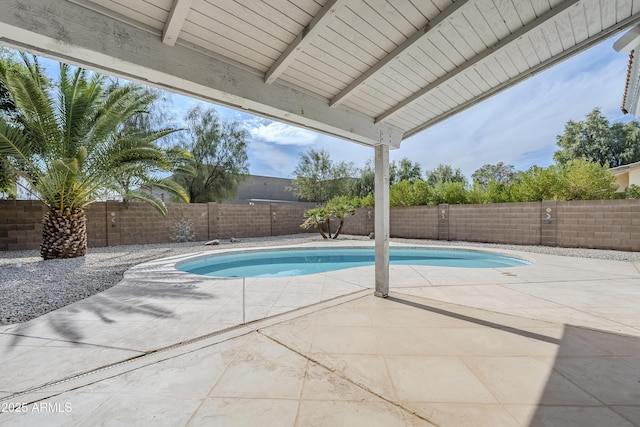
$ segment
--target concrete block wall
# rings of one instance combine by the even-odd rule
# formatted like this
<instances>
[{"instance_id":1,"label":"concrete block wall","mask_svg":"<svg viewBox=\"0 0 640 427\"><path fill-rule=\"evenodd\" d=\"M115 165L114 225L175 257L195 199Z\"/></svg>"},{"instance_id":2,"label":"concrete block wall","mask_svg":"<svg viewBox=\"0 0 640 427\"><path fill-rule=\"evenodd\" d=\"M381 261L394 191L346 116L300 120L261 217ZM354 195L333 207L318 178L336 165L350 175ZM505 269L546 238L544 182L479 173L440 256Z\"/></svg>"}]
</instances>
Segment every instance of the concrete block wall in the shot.
<instances>
[{"instance_id":1,"label":"concrete block wall","mask_svg":"<svg viewBox=\"0 0 640 427\"><path fill-rule=\"evenodd\" d=\"M316 206L315 204L308 204L270 204L271 230L271 235L275 236L280 235L285 235L310 232L308 233L315 233L315 229L305 230L299 226L304 222L304 212Z\"/></svg>"},{"instance_id":2,"label":"concrete block wall","mask_svg":"<svg viewBox=\"0 0 640 427\"><path fill-rule=\"evenodd\" d=\"M423 239L438 239L438 215L439 207L417 206L415 207L396 207L390 209L390 237L397 237Z\"/></svg>"},{"instance_id":3,"label":"concrete block wall","mask_svg":"<svg viewBox=\"0 0 640 427\"><path fill-rule=\"evenodd\" d=\"M557 245L565 247L578 247L640 251L640 200L595 200L587 201L557 202Z\"/></svg>"},{"instance_id":4,"label":"concrete block wall","mask_svg":"<svg viewBox=\"0 0 640 427\"><path fill-rule=\"evenodd\" d=\"M345 217L345 223L340 234L351 235L361 235L366 236L373 232L375 227L375 214L373 206L368 208L356 208L356 215ZM333 230L335 231L337 224L334 224Z\"/></svg>"},{"instance_id":5,"label":"concrete block wall","mask_svg":"<svg viewBox=\"0 0 640 427\"><path fill-rule=\"evenodd\" d=\"M259 237L272 236L271 232L272 222L270 205L227 204L221 204L209 203L209 234L211 239L220 239L252 237Z\"/></svg>"},{"instance_id":6,"label":"concrete block wall","mask_svg":"<svg viewBox=\"0 0 640 427\"><path fill-rule=\"evenodd\" d=\"M595 201L512 203L489 205L448 205L396 208L390 209L390 236L395 237L488 242L640 251L640 200L605 200ZM190 219L194 225L197 240L255 237L301 233L306 232L298 226L303 222L303 212L312 206L293 204L253 205L209 204L168 204L168 217L163 217L149 206L141 203L132 203L127 210L122 203L110 201L95 203L86 208L89 247L170 242L174 234L174 224L182 218ZM0 201L0 251L38 249L41 241L42 228L41 221L46 208L39 201ZM374 210L370 208L359 208L355 216L347 217L342 234L367 235L374 230Z\"/></svg>"},{"instance_id":7,"label":"concrete block wall","mask_svg":"<svg viewBox=\"0 0 640 427\"><path fill-rule=\"evenodd\" d=\"M0 201L0 251L27 250L39 249L42 236L42 219L46 208L40 201Z\"/></svg>"},{"instance_id":8,"label":"concrete block wall","mask_svg":"<svg viewBox=\"0 0 640 427\"><path fill-rule=\"evenodd\" d=\"M532 203L509 203L474 205L448 205L448 240L473 241L496 243L506 243L532 245L540 244L540 202Z\"/></svg>"},{"instance_id":9,"label":"concrete block wall","mask_svg":"<svg viewBox=\"0 0 640 427\"><path fill-rule=\"evenodd\" d=\"M87 247L104 247L108 245L108 234L110 230L108 230L107 203L93 203L85 208L85 212L87 219Z\"/></svg>"},{"instance_id":10,"label":"concrete block wall","mask_svg":"<svg viewBox=\"0 0 640 427\"><path fill-rule=\"evenodd\" d=\"M191 221L197 240L206 240L208 236L208 214L207 205L201 204L167 204L167 217L163 216L153 208L143 203L133 201L127 208L123 203L112 201L94 203L86 209L88 221L88 247L138 244L169 243L175 236L175 224L183 219Z\"/></svg>"}]
</instances>

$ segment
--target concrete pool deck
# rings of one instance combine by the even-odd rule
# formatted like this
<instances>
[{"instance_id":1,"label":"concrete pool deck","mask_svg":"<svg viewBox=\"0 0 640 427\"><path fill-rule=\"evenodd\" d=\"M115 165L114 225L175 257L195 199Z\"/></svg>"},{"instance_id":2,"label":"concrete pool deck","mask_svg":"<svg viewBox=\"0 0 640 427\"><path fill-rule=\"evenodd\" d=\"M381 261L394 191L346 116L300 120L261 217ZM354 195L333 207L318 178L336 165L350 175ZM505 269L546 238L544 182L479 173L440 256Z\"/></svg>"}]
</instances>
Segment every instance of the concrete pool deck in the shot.
<instances>
[{"instance_id":1,"label":"concrete pool deck","mask_svg":"<svg viewBox=\"0 0 640 427\"><path fill-rule=\"evenodd\" d=\"M372 297L373 266L291 278L245 280L246 323L242 327L242 280L199 277L175 271L173 264L184 256L142 264L128 271L123 281L107 291L20 325L0 326L0 425L359 425L521 426L526 425L626 426L640 425L640 272L638 263L567 257L499 250L536 261L530 266L499 269L391 266L390 299ZM26 412L8 413L9 404L24 403ZM360 246L363 242L337 241L331 245ZM295 246L319 246L322 242Z\"/></svg>"}]
</instances>

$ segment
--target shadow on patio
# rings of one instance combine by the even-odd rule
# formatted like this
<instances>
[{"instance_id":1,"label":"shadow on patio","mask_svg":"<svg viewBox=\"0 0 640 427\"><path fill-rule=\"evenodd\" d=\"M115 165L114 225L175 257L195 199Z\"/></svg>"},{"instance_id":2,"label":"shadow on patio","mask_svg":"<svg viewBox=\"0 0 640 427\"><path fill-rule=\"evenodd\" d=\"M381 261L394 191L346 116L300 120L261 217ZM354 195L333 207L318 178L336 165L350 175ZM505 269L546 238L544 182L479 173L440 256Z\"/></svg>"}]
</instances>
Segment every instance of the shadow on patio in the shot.
<instances>
[{"instance_id":1,"label":"shadow on patio","mask_svg":"<svg viewBox=\"0 0 640 427\"><path fill-rule=\"evenodd\" d=\"M114 336L130 333L132 324L136 326L148 321L159 318L180 320L180 316L175 309L178 304L190 301L214 301L217 295L202 290L199 286L202 280L185 280L184 275L179 279L172 277L171 272L149 272L142 276L126 279L118 285L92 297L77 302L57 311L25 323L18 324L3 333L12 336L11 345L19 345L22 339L29 337L50 340L64 341L77 345L94 345L93 338L101 338L95 334L96 321L107 327L114 328ZM92 338L91 342L84 342L88 336Z\"/></svg>"},{"instance_id":2,"label":"shadow on patio","mask_svg":"<svg viewBox=\"0 0 640 427\"><path fill-rule=\"evenodd\" d=\"M571 325L558 325L558 329L548 328L533 320L527 326L527 319L520 319L489 313L485 316L476 310L452 310L440 308L401 298L389 297L389 301L514 335L513 348L496 351L497 346L507 344L494 338L478 338L478 342L469 342L468 348L459 350L456 354L475 375L478 380L520 425L541 426L640 426L640 337L620 334ZM438 403L430 402L423 409L430 408L421 414L428 420L439 412ZM459 342L456 328L445 329L444 340L449 333L454 349ZM413 410L421 407L413 402L406 405ZM468 405L482 406L481 402L469 401ZM452 409L444 403L444 413ZM487 332L478 329L477 337ZM504 318L505 324L492 318ZM497 345L492 351L490 345Z\"/></svg>"},{"instance_id":3,"label":"shadow on patio","mask_svg":"<svg viewBox=\"0 0 640 427\"><path fill-rule=\"evenodd\" d=\"M569 325L565 325L553 367L530 424L532 426L636 426L640 425L640 338Z\"/></svg>"}]
</instances>

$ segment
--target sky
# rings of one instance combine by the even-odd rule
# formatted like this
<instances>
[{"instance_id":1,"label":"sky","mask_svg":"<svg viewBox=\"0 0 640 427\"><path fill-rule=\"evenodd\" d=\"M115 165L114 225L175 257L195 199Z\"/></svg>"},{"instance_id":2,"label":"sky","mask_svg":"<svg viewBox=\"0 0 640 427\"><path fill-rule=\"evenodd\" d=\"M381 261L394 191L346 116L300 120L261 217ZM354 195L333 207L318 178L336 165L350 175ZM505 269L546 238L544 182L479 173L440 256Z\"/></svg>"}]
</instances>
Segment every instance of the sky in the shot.
<instances>
[{"instance_id":1,"label":"sky","mask_svg":"<svg viewBox=\"0 0 640 427\"><path fill-rule=\"evenodd\" d=\"M631 116L623 114L620 109L625 84L628 54L616 52L612 46L619 34L549 69L403 141L400 148L390 151L390 161L398 161L405 157L421 165L423 172L444 164L460 169L468 179L475 170L486 164L502 162L516 166L516 170L525 170L534 165L547 166L553 163L553 153L557 150L556 136L563 133L565 125L569 120L580 121L597 106L611 122L632 120ZM221 119L239 122L247 132L249 170L252 175L291 177L301 154L311 149L327 149L334 162L351 162L360 169L368 159L373 159L374 152L372 148L212 104L207 104L216 109ZM179 122L188 109L204 102L171 93L169 107Z\"/></svg>"}]
</instances>

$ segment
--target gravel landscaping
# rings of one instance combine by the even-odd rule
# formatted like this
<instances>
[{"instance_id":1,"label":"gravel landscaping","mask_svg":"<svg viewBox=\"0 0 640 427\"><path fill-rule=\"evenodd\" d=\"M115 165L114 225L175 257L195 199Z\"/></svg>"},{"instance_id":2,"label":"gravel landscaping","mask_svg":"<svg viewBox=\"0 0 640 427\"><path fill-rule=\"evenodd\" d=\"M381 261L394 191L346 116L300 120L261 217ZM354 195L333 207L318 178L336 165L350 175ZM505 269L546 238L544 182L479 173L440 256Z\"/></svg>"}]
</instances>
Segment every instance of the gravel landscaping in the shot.
<instances>
[{"instance_id":1,"label":"gravel landscaping","mask_svg":"<svg viewBox=\"0 0 640 427\"><path fill-rule=\"evenodd\" d=\"M12 324L26 321L103 291L117 284L122 278L125 271L135 265L158 258L205 251L220 247L206 246L201 242L119 246L96 248L90 248L86 256L81 258L45 261L40 258L38 250L24 251L2 252L0 256L0 324ZM454 246L459 245L514 250L565 256L571 256L626 261L640 261L640 253L621 251L493 244L404 239L392 239L392 241L415 244L438 246ZM233 248L297 244L308 242L321 242L321 238L314 234L242 239L232 244L227 240L222 242L221 247ZM341 236L341 240L369 240L367 236Z\"/></svg>"}]
</instances>

